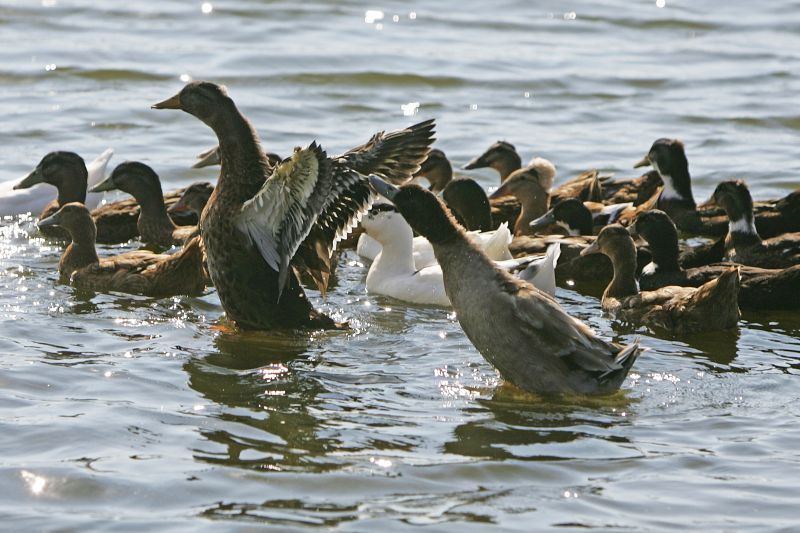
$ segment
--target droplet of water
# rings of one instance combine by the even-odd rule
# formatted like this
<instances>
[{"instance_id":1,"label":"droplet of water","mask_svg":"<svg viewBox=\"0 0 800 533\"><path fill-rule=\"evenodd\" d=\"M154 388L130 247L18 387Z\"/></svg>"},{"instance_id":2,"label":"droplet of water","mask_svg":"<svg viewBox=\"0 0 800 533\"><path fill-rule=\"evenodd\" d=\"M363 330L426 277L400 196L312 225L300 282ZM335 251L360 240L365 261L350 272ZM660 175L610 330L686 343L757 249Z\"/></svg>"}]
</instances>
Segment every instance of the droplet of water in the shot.
<instances>
[{"instance_id":1,"label":"droplet of water","mask_svg":"<svg viewBox=\"0 0 800 533\"><path fill-rule=\"evenodd\" d=\"M412 12L409 13L409 19L414 20L417 18L417 13L412 11Z\"/></svg>"},{"instance_id":2,"label":"droplet of water","mask_svg":"<svg viewBox=\"0 0 800 533\"><path fill-rule=\"evenodd\" d=\"M201 4L201 12L204 14L209 14L214 10L213 5L209 2L205 2Z\"/></svg>"}]
</instances>

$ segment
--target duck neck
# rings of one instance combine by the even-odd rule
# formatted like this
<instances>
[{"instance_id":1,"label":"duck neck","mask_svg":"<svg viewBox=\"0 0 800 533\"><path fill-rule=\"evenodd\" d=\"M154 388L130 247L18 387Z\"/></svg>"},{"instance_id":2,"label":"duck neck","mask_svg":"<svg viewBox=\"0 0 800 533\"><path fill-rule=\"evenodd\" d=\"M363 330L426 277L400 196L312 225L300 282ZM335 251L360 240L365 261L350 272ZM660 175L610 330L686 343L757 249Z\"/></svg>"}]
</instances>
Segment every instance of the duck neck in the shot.
<instances>
[{"instance_id":1,"label":"duck neck","mask_svg":"<svg viewBox=\"0 0 800 533\"><path fill-rule=\"evenodd\" d=\"M652 164L658 172L663 184L663 189L659 197L659 203L664 202L683 204L694 209L696 205L692 192L690 175L688 169L688 165L685 161L675 165L671 170L669 174L658 167L657 162Z\"/></svg>"},{"instance_id":2,"label":"duck neck","mask_svg":"<svg viewBox=\"0 0 800 533\"><path fill-rule=\"evenodd\" d=\"M739 248L761 244L762 240L756 228L754 221L752 211L751 213L742 215L741 217L735 220L729 220L729 232L726 238L726 241L729 247L733 246Z\"/></svg>"},{"instance_id":3,"label":"duck neck","mask_svg":"<svg viewBox=\"0 0 800 533\"><path fill-rule=\"evenodd\" d=\"M240 190L248 199L256 193L263 183L269 165L260 144L258 136L248 119L238 109L230 100L227 109L221 109L212 120L208 122L218 138L221 170L217 186L221 194L229 189Z\"/></svg>"},{"instance_id":4,"label":"duck neck","mask_svg":"<svg viewBox=\"0 0 800 533\"><path fill-rule=\"evenodd\" d=\"M378 240L382 246L382 250L380 254L376 259L375 269L384 272L396 274L408 274L416 271L413 254L413 233L410 227L406 224L397 224L390 239Z\"/></svg>"},{"instance_id":5,"label":"duck neck","mask_svg":"<svg viewBox=\"0 0 800 533\"><path fill-rule=\"evenodd\" d=\"M515 224L514 235L532 235L536 231L529 225L532 221L541 216L548 210L549 199L549 195L543 191L540 191L535 194L518 197L521 204L521 211Z\"/></svg>"},{"instance_id":6,"label":"duck neck","mask_svg":"<svg viewBox=\"0 0 800 533\"><path fill-rule=\"evenodd\" d=\"M169 216L163 197L162 191L159 186L158 191L136 198L141 207L137 225L139 226L146 225L152 227L161 227L173 230L177 227Z\"/></svg>"},{"instance_id":7,"label":"duck neck","mask_svg":"<svg viewBox=\"0 0 800 533\"><path fill-rule=\"evenodd\" d=\"M84 231L70 232L72 236L72 242L67 246L59 264L59 270L62 277L69 278L74 271L99 262L95 247L95 235L96 231Z\"/></svg>"},{"instance_id":8,"label":"duck neck","mask_svg":"<svg viewBox=\"0 0 800 533\"><path fill-rule=\"evenodd\" d=\"M73 202L85 203L86 199L87 185L87 177L85 176L74 175L60 184L57 188L58 192L57 200L60 207Z\"/></svg>"},{"instance_id":9,"label":"duck neck","mask_svg":"<svg viewBox=\"0 0 800 533\"><path fill-rule=\"evenodd\" d=\"M604 293L604 297L611 297L620 298L635 295L639 293L639 288L636 279L636 251L632 241L622 249L616 250L609 255L613 265L614 274L611 282L606 289Z\"/></svg>"}]
</instances>

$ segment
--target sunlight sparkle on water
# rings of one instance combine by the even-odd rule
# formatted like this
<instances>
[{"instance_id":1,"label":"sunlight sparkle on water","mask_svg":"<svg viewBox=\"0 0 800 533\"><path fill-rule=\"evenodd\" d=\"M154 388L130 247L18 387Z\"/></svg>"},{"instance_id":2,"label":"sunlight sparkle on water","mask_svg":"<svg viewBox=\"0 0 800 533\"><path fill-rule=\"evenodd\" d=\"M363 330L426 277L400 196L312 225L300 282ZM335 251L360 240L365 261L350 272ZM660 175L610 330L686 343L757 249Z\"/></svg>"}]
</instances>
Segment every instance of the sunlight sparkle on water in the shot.
<instances>
[{"instance_id":1,"label":"sunlight sparkle on water","mask_svg":"<svg viewBox=\"0 0 800 533\"><path fill-rule=\"evenodd\" d=\"M364 22L368 24L372 24L379 20L383 20L384 16L383 11L377 10L366 10L364 18Z\"/></svg>"},{"instance_id":2,"label":"sunlight sparkle on water","mask_svg":"<svg viewBox=\"0 0 800 533\"><path fill-rule=\"evenodd\" d=\"M201 4L201 12L204 14L210 14L213 10L213 5L209 2L205 2Z\"/></svg>"},{"instance_id":3,"label":"sunlight sparkle on water","mask_svg":"<svg viewBox=\"0 0 800 533\"><path fill-rule=\"evenodd\" d=\"M404 116L413 116L417 114L420 104L419 102L408 102L410 103L400 105Z\"/></svg>"},{"instance_id":4,"label":"sunlight sparkle on water","mask_svg":"<svg viewBox=\"0 0 800 533\"><path fill-rule=\"evenodd\" d=\"M34 495L38 495L42 493L45 488L47 484L46 478L39 476L27 471L22 470L21 474L22 478L28 485L29 489Z\"/></svg>"},{"instance_id":5,"label":"sunlight sparkle on water","mask_svg":"<svg viewBox=\"0 0 800 533\"><path fill-rule=\"evenodd\" d=\"M656 0L656 2L655 3L658 8L662 8L665 7L666 3L666 0Z\"/></svg>"},{"instance_id":6,"label":"sunlight sparkle on water","mask_svg":"<svg viewBox=\"0 0 800 533\"><path fill-rule=\"evenodd\" d=\"M184 73L179 76L180 81L186 83L190 82L192 78L191 77L189 74L185 73Z\"/></svg>"},{"instance_id":7,"label":"sunlight sparkle on water","mask_svg":"<svg viewBox=\"0 0 800 533\"><path fill-rule=\"evenodd\" d=\"M388 468L392 466L392 461L388 459L371 457L370 462L376 465L384 468Z\"/></svg>"}]
</instances>

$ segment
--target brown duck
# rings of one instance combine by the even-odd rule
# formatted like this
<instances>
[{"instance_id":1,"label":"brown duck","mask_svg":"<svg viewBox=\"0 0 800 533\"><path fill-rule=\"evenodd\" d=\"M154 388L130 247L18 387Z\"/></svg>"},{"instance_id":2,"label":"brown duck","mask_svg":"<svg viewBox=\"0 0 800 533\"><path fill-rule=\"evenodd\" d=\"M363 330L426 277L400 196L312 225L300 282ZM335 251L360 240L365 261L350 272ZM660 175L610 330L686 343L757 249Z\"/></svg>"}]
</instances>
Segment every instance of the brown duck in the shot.
<instances>
[{"instance_id":1,"label":"brown duck","mask_svg":"<svg viewBox=\"0 0 800 533\"><path fill-rule=\"evenodd\" d=\"M339 328L343 326L313 308L290 264L302 270L317 269L316 282L325 290L329 273L324 271L337 242L345 236L371 204L373 196L366 175L374 173L397 179L408 179L416 172L427 154L432 141L433 121L427 121L400 131L376 134L365 144L332 159L315 143L303 149L298 149L272 172L253 127L237 108L224 87L208 82L194 82L187 85L176 95L152 107L159 109L179 109L195 116L213 129L218 138L221 167L218 183L203 213L200 226L208 261L209 272L228 317L243 329L304 328Z\"/></svg>"},{"instance_id":2,"label":"brown duck","mask_svg":"<svg viewBox=\"0 0 800 533\"><path fill-rule=\"evenodd\" d=\"M92 188L89 192L102 192L116 190L120 190L133 196L140 207L140 211L137 222L137 227L140 240L144 243L167 247L177 244L183 244L197 233L197 226L176 226L168 214L159 178L152 168L143 163L130 161L122 163L116 167L109 177Z\"/></svg>"},{"instance_id":3,"label":"brown duck","mask_svg":"<svg viewBox=\"0 0 800 533\"><path fill-rule=\"evenodd\" d=\"M514 223L514 235L530 235L534 233L530 225L532 221L541 216L549 209L549 191L554 179L556 170L553 164L544 158L536 158L528 166L515 171L490 195L490 200L506 196L513 195L520 204L521 208L519 215Z\"/></svg>"},{"instance_id":4,"label":"brown duck","mask_svg":"<svg viewBox=\"0 0 800 533\"><path fill-rule=\"evenodd\" d=\"M71 239L59 263L59 274L61 282L70 284L78 288L103 292L115 291L159 297L202 293L205 288L206 277L203 265L200 239L196 238L174 255L155 254L146 250L130 252L107 258L98 258L95 247L95 225L90 213L83 204L75 202L66 204L50 216L37 222L40 227L59 226L69 232Z\"/></svg>"},{"instance_id":5,"label":"brown duck","mask_svg":"<svg viewBox=\"0 0 800 533\"><path fill-rule=\"evenodd\" d=\"M603 294L602 305L604 311L625 322L644 325L657 330L665 330L674 335L705 331L732 328L736 326L739 316L738 300L739 276L737 267L731 267L717 278L697 288L691 287L668 286L652 291L640 292L636 277L636 248L628 231L618 223L604 227L594 244L583 250L582 255L601 253L611 258L615 275Z\"/></svg>"}]
</instances>

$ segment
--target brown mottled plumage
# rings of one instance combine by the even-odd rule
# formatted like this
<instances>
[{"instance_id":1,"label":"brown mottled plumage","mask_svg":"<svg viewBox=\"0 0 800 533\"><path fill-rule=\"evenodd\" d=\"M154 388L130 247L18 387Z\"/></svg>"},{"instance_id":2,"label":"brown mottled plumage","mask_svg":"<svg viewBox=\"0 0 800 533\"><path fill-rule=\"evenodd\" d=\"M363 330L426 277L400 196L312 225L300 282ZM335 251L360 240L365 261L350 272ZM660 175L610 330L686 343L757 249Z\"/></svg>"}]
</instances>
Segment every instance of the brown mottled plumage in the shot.
<instances>
[{"instance_id":1,"label":"brown mottled plumage","mask_svg":"<svg viewBox=\"0 0 800 533\"><path fill-rule=\"evenodd\" d=\"M739 276L737 267L731 267L718 278L707 283L698 288L671 286L664 287L657 290L640 292L636 279L636 250L632 238L625 228L617 224L604 227L593 245L585 249L582 254L602 253L610 258L614 268L614 277L602 296L603 309L622 321L645 325L652 328L665 330L674 335L736 327L739 316L737 299L739 287Z\"/></svg>"},{"instance_id":2,"label":"brown mottled plumage","mask_svg":"<svg viewBox=\"0 0 800 533\"><path fill-rule=\"evenodd\" d=\"M39 227L60 226L69 232L72 240L65 250L59 264L60 281L79 288L104 292L114 291L160 297L184 294L196 294L204 291L206 280L199 238L195 238L176 254L170 255L157 254L147 251L136 251L106 258L98 258L95 248L95 227L89 212L82 203L67 203L51 216L39 221Z\"/></svg>"}]
</instances>

